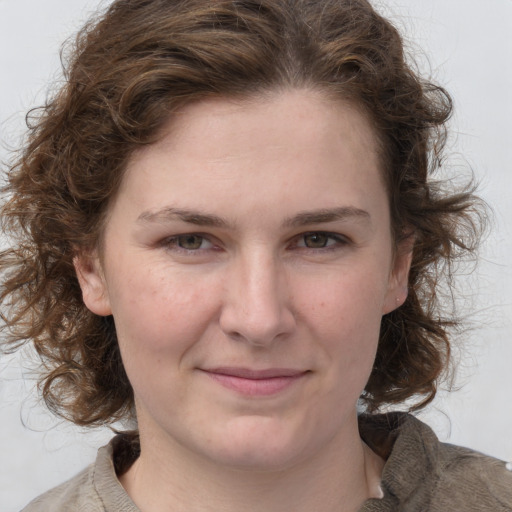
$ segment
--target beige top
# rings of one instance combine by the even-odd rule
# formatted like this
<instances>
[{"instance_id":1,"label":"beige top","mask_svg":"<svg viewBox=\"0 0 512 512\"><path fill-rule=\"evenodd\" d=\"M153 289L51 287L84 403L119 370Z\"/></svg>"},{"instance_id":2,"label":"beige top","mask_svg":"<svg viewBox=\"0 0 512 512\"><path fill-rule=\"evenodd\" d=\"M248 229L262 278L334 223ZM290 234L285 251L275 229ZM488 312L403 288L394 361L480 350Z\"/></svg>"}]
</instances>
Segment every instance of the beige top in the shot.
<instances>
[{"instance_id":1,"label":"beige top","mask_svg":"<svg viewBox=\"0 0 512 512\"><path fill-rule=\"evenodd\" d=\"M371 448L387 461L383 471L382 486L384 493L384 499L369 499L359 512L512 512L512 472L507 470L503 462L467 449L440 443L430 428L412 416L401 413L393 413L386 415L364 415L359 418L361 437ZM125 470L138 457L138 445L136 437L125 435L118 435L106 446L100 449L95 463L75 477L32 501L22 512L140 512L117 479L116 473Z\"/></svg>"}]
</instances>

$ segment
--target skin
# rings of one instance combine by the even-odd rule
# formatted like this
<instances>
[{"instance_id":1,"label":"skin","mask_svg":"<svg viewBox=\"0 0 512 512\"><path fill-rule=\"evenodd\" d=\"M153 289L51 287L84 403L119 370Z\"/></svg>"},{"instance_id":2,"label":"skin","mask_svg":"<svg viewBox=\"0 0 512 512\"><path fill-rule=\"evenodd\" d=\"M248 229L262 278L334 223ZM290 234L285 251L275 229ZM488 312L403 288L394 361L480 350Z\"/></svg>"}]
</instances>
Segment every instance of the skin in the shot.
<instances>
[{"instance_id":1,"label":"skin","mask_svg":"<svg viewBox=\"0 0 512 512\"><path fill-rule=\"evenodd\" d=\"M388 201L380 170L375 137L365 117L354 108L310 90L290 90L242 101L218 98L187 106L169 123L160 141L134 154L106 223L102 251L79 255L75 262L86 305L95 313L114 317L124 364L134 390L141 441L141 456L120 480L141 511L285 510L356 511L365 499L378 495L376 487L383 462L359 440L356 403L370 375L376 352L381 317L401 304L405 298L411 251L393 246Z\"/></svg>"}]
</instances>

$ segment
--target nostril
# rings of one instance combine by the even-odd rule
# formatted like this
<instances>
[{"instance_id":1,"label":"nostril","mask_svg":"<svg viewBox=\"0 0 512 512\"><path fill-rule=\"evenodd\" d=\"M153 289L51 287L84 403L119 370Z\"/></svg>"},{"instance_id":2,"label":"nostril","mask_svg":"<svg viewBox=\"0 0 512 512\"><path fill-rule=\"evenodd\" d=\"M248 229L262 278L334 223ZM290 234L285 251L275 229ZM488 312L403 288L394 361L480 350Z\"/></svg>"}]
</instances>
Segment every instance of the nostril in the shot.
<instances>
[{"instance_id":1,"label":"nostril","mask_svg":"<svg viewBox=\"0 0 512 512\"><path fill-rule=\"evenodd\" d=\"M248 312L235 307L230 308L226 307L222 313L219 321L222 331L231 339L237 341L244 341L256 345L267 345L278 339L282 339L290 333L293 328L293 321L291 313L284 308L276 308L272 311L252 310Z\"/></svg>"},{"instance_id":2,"label":"nostril","mask_svg":"<svg viewBox=\"0 0 512 512\"><path fill-rule=\"evenodd\" d=\"M240 332L236 331L227 331L226 333L228 337L236 341L243 341L244 337Z\"/></svg>"}]
</instances>

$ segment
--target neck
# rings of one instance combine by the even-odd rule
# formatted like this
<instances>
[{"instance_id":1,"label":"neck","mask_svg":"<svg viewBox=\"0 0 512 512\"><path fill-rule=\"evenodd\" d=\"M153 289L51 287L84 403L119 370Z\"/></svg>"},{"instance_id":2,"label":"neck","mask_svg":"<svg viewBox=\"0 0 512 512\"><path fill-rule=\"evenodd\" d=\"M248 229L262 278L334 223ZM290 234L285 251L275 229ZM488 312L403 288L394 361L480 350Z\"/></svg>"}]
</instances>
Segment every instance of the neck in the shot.
<instances>
[{"instance_id":1,"label":"neck","mask_svg":"<svg viewBox=\"0 0 512 512\"><path fill-rule=\"evenodd\" d=\"M253 470L222 465L189 452L181 446L167 442L165 451L157 436L145 436L141 430L141 456L119 480L141 512L209 512L219 510L226 512L254 512L258 511L275 512L283 510L329 512L356 512L367 498L381 498L379 484L383 461L360 440L356 425L356 437L349 442L341 442L337 439L313 456L282 468L267 470Z\"/></svg>"}]
</instances>

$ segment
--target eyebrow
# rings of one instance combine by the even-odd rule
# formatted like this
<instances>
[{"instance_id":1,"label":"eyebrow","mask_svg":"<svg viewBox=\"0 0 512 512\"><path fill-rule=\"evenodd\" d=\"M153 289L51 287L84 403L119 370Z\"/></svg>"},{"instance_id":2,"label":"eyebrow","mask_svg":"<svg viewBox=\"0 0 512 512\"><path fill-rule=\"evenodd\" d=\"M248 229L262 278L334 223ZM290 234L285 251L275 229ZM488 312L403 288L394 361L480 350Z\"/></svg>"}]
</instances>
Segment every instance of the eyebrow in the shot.
<instances>
[{"instance_id":1,"label":"eyebrow","mask_svg":"<svg viewBox=\"0 0 512 512\"><path fill-rule=\"evenodd\" d=\"M371 224L371 216L367 211L351 206L343 207L328 209L323 209L301 212L285 220L283 224L287 227L299 227L314 224L326 223L338 221L344 221L354 219L363 221L366 223Z\"/></svg>"},{"instance_id":2,"label":"eyebrow","mask_svg":"<svg viewBox=\"0 0 512 512\"><path fill-rule=\"evenodd\" d=\"M146 211L140 214L137 219L138 223L163 223L175 220L180 220L187 223L203 226L234 229L234 225L225 219L216 215L193 210L183 209L171 207L166 207L156 211ZM300 212L293 216L286 218L282 225L285 227L299 227L308 225L333 222L338 221L344 221L352 219L361 220L371 225L371 216L367 211L354 207L349 206L347 207L329 208Z\"/></svg>"},{"instance_id":3,"label":"eyebrow","mask_svg":"<svg viewBox=\"0 0 512 512\"><path fill-rule=\"evenodd\" d=\"M146 211L140 214L137 219L137 222L144 223L163 223L175 220L180 220L187 223L204 226L225 228L232 227L230 223L221 217L214 215L192 210L169 207L166 207L156 211Z\"/></svg>"}]
</instances>

